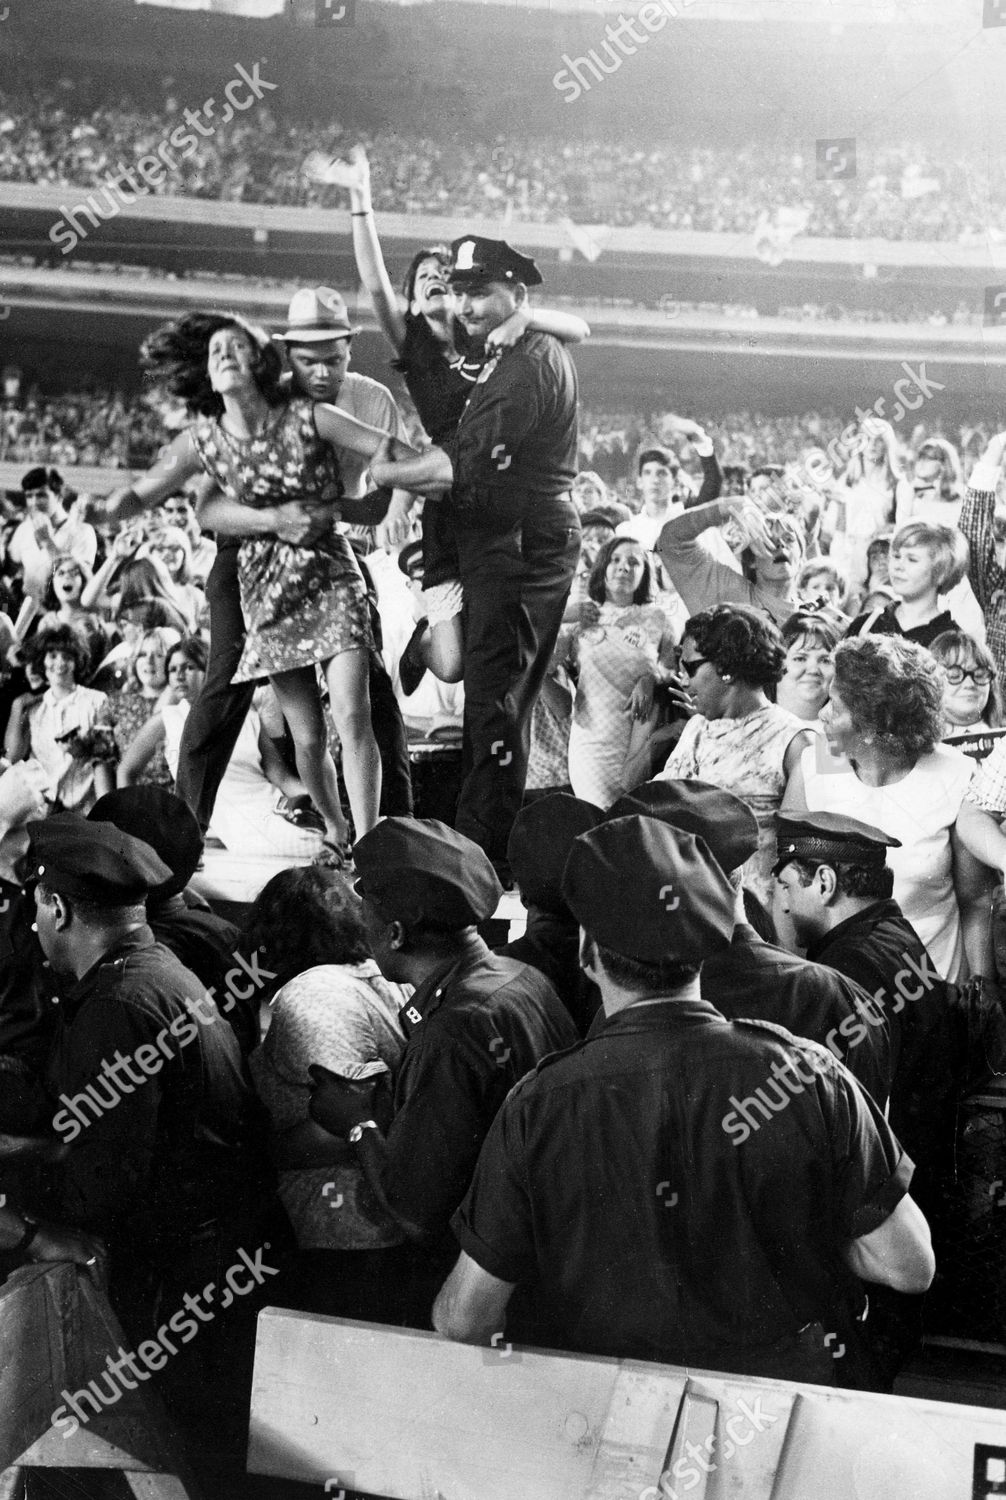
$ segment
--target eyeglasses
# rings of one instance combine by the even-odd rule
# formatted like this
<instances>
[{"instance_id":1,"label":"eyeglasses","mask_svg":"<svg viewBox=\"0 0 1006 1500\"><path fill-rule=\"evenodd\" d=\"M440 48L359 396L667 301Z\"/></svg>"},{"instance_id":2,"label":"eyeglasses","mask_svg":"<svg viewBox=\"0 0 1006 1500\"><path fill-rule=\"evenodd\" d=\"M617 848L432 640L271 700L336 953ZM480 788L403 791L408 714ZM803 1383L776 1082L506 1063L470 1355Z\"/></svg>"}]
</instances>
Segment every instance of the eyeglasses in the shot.
<instances>
[{"instance_id":1,"label":"eyeglasses","mask_svg":"<svg viewBox=\"0 0 1006 1500\"><path fill-rule=\"evenodd\" d=\"M709 659L701 658L694 658L690 660L681 660L680 664L683 670L690 679L694 678L701 666L707 663Z\"/></svg>"},{"instance_id":2,"label":"eyeglasses","mask_svg":"<svg viewBox=\"0 0 1006 1500\"><path fill-rule=\"evenodd\" d=\"M982 667L971 669L965 669L959 666L945 667L946 676L951 685L961 685L966 678L970 678L976 686L987 686L992 682L993 674L990 670Z\"/></svg>"}]
</instances>

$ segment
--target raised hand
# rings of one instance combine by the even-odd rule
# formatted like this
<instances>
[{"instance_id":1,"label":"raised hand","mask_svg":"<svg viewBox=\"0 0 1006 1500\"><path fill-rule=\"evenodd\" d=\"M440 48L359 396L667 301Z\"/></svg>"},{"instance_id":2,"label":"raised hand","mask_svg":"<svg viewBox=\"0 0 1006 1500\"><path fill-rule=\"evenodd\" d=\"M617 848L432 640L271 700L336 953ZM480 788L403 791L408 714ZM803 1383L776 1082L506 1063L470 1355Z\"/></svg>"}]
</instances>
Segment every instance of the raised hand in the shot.
<instances>
[{"instance_id":1,"label":"raised hand","mask_svg":"<svg viewBox=\"0 0 1006 1500\"><path fill-rule=\"evenodd\" d=\"M370 179L370 166L364 147L357 145L352 148L347 159L332 156L325 152L317 151L310 153L302 165L301 173L310 180L326 185L342 187L362 193L369 191Z\"/></svg>"}]
</instances>

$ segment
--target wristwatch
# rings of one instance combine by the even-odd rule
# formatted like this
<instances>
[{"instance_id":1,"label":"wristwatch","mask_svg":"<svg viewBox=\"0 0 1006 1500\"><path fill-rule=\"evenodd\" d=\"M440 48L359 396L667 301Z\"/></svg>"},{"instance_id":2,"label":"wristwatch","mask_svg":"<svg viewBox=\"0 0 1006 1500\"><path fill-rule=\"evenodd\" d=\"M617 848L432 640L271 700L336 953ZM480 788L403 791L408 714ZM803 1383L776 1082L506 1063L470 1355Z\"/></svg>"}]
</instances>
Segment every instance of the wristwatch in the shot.
<instances>
[{"instance_id":1,"label":"wristwatch","mask_svg":"<svg viewBox=\"0 0 1006 1500\"><path fill-rule=\"evenodd\" d=\"M358 1144L362 1138L364 1131L368 1129L379 1130L379 1127L376 1121L372 1119L369 1119L359 1122L350 1129L347 1139L352 1144Z\"/></svg>"}]
</instances>

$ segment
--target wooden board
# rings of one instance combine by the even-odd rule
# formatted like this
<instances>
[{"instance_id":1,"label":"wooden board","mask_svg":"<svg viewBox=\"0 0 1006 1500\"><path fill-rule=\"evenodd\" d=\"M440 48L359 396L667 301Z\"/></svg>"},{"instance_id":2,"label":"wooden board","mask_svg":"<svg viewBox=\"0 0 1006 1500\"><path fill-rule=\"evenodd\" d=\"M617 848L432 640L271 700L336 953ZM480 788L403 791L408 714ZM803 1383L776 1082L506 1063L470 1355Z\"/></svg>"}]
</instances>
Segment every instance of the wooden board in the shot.
<instances>
[{"instance_id":1,"label":"wooden board","mask_svg":"<svg viewBox=\"0 0 1006 1500\"><path fill-rule=\"evenodd\" d=\"M105 1369L105 1361L128 1343L103 1293L72 1264L58 1263L21 1267L0 1289L0 1470L6 1471L3 1482L11 1488L10 1471L23 1467L119 1469L126 1472L136 1494L184 1497L193 1490L174 1477L185 1471L178 1444L159 1401L141 1388L131 1392L124 1389L119 1400L94 1415L69 1436L52 1420L69 1393L79 1392Z\"/></svg>"},{"instance_id":2,"label":"wooden board","mask_svg":"<svg viewBox=\"0 0 1006 1500\"><path fill-rule=\"evenodd\" d=\"M1006 1449L1006 1412L645 1364L561 1355L500 1344L495 1350L452 1344L430 1334L268 1308L260 1315L251 1411L248 1470L321 1485L329 1496L354 1490L394 1500L698 1500L970 1500L977 1444Z\"/></svg>"},{"instance_id":3,"label":"wooden board","mask_svg":"<svg viewBox=\"0 0 1006 1500\"><path fill-rule=\"evenodd\" d=\"M446 1500L615 1500L638 1494L658 1481L685 1378L672 1389L647 1367L510 1349L483 1349L445 1342L435 1335L267 1308L260 1316L253 1386L249 1470L323 1485L330 1482L399 1500L425 1500L437 1492Z\"/></svg>"}]
</instances>

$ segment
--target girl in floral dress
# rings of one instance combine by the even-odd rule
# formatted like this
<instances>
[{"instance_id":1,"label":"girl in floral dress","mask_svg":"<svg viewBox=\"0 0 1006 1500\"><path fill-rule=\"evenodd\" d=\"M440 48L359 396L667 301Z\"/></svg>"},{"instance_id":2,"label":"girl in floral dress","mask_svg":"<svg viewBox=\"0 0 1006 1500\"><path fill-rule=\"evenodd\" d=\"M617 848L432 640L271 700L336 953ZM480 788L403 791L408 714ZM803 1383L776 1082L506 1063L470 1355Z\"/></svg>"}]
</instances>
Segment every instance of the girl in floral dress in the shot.
<instances>
[{"instance_id":1,"label":"girl in floral dress","mask_svg":"<svg viewBox=\"0 0 1006 1500\"><path fill-rule=\"evenodd\" d=\"M579 671L569 743L569 776L575 795L604 809L650 775L645 751L656 723L653 694L658 681L668 681L675 655L675 639L669 619L660 605L651 602L651 569L643 547L630 537L610 539L601 549L591 573L589 593L595 605L594 619L577 627L570 659Z\"/></svg>"},{"instance_id":2,"label":"girl in floral dress","mask_svg":"<svg viewBox=\"0 0 1006 1500\"><path fill-rule=\"evenodd\" d=\"M382 770L371 724L367 658L372 645L364 582L352 548L335 526L343 512L351 519L351 504L340 505L342 492L336 446L371 458L386 436L327 404L289 398L280 383L283 362L266 334L230 314L189 314L153 334L142 350L147 373L173 394L183 398L197 419L162 451L157 463L129 489L109 496L108 508L120 518L157 505L202 470L224 494L213 501L220 526L243 536L237 565L247 636L234 681L270 680L294 740L299 774L326 824L326 840L340 858L347 858L348 829L340 807L334 764L328 748L316 667L325 669L331 711L343 750L343 771L357 838L377 823ZM309 508L316 522L306 540L283 540L287 528L275 510L291 500Z\"/></svg>"}]
</instances>

